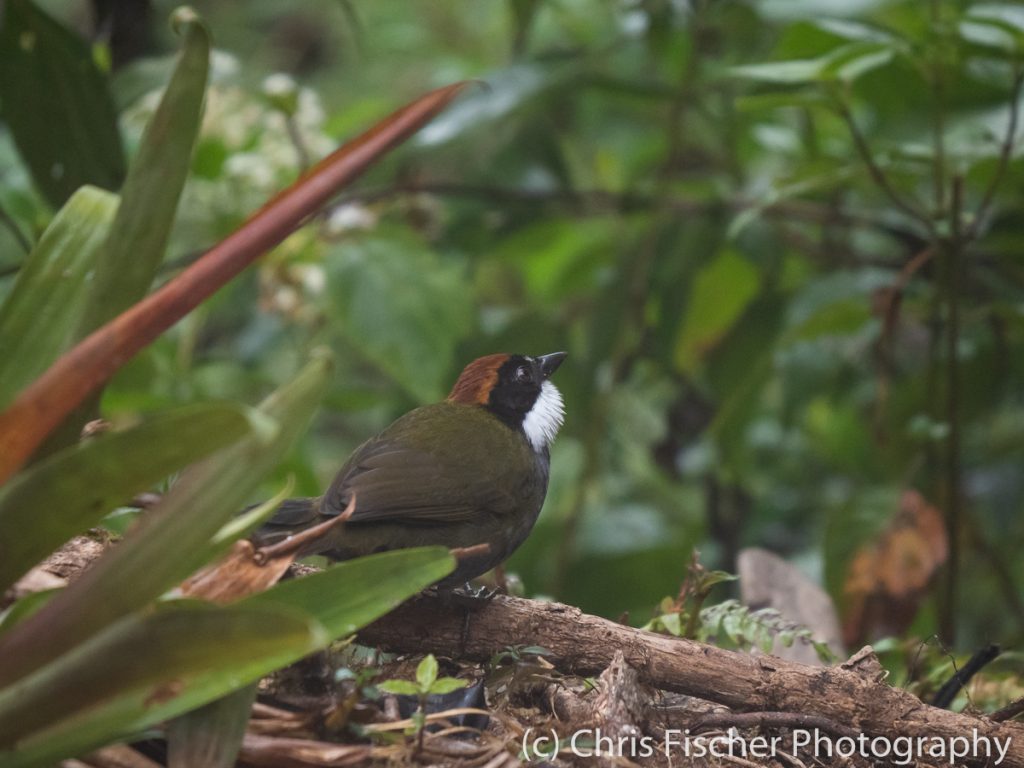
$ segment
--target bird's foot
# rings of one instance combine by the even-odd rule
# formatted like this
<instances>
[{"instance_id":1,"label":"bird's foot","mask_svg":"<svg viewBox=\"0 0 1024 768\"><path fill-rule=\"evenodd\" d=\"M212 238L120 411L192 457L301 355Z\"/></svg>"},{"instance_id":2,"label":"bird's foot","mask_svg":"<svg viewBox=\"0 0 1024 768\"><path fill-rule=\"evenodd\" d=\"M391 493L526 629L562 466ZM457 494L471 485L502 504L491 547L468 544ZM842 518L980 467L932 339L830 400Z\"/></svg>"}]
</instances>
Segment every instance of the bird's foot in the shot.
<instances>
[{"instance_id":1,"label":"bird's foot","mask_svg":"<svg viewBox=\"0 0 1024 768\"><path fill-rule=\"evenodd\" d=\"M503 591L498 587L479 586L474 588L467 582L461 587L455 588L449 592L450 597L457 603L471 609L479 608L489 603L499 594Z\"/></svg>"},{"instance_id":2,"label":"bird's foot","mask_svg":"<svg viewBox=\"0 0 1024 768\"><path fill-rule=\"evenodd\" d=\"M478 610L484 607L498 595L504 593L500 588L484 586L473 587L468 582L459 587L440 587L434 586L424 590L423 594L438 599L446 605L461 608L470 611Z\"/></svg>"}]
</instances>

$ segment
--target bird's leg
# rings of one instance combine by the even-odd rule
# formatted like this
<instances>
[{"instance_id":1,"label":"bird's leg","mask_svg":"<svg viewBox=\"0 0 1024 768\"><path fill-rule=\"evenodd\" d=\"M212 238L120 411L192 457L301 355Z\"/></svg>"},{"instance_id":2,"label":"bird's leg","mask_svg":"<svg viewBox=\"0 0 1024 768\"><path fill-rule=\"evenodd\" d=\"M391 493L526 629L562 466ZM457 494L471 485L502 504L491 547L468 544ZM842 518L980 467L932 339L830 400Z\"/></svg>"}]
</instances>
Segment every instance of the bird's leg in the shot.
<instances>
[{"instance_id":1,"label":"bird's leg","mask_svg":"<svg viewBox=\"0 0 1024 768\"><path fill-rule=\"evenodd\" d=\"M471 617L474 612L486 607L501 590L484 586L474 588L467 582L463 586L450 589L437 588L436 595L443 603L463 609L463 622L460 634L460 656L464 655L468 638Z\"/></svg>"},{"instance_id":2,"label":"bird's leg","mask_svg":"<svg viewBox=\"0 0 1024 768\"><path fill-rule=\"evenodd\" d=\"M468 638L472 613L484 607L491 602L501 589L496 588L490 588L483 585L474 589L468 582L463 587L452 591L451 595L456 599L456 603L462 605L464 611L462 628L460 634L460 655L464 655Z\"/></svg>"}]
</instances>

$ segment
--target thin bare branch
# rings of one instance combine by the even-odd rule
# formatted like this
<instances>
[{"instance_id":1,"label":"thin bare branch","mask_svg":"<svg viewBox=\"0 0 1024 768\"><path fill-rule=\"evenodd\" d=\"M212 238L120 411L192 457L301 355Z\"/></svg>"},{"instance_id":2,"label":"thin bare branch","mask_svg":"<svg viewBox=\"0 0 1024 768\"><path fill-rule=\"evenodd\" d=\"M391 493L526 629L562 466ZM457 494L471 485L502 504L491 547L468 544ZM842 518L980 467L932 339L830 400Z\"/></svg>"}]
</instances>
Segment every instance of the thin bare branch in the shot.
<instances>
[{"instance_id":1,"label":"thin bare branch","mask_svg":"<svg viewBox=\"0 0 1024 768\"><path fill-rule=\"evenodd\" d=\"M421 194L486 201L503 206L515 205L532 206L550 205L561 206L580 216L648 212L665 209L691 215L715 214L727 211L738 213L757 207L767 217L818 223L830 223L876 229L897 238L920 238L920 234L900 228L866 212L851 210L840 210L808 200L790 199L767 204L745 199L725 200L690 199L678 197L661 198L644 192L620 191L601 189L529 189L481 184L467 184L454 181L435 180L404 183L384 187L370 188L342 196L337 205L357 202L367 204Z\"/></svg>"},{"instance_id":2,"label":"thin bare branch","mask_svg":"<svg viewBox=\"0 0 1024 768\"><path fill-rule=\"evenodd\" d=\"M858 154L875 183L898 209L923 225L934 240L936 234L934 222L928 214L906 199L897 191L884 171L877 163L864 135L857 124L848 105L840 100L837 105L838 112L846 124Z\"/></svg>"},{"instance_id":3,"label":"thin bare branch","mask_svg":"<svg viewBox=\"0 0 1024 768\"><path fill-rule=\"evenodd\" d=\"M1016 143L1016 138L1022 95L1024 91L1024 66L1016 72L1011 101L1009 118L1006 133L1003 140L996 169L989 183L975 212L973 219L967 233L967 239L972 240L976 238L982 223L988 214L996 193L1005 175L1011 160Z\"/></svg>"}]
</instances>

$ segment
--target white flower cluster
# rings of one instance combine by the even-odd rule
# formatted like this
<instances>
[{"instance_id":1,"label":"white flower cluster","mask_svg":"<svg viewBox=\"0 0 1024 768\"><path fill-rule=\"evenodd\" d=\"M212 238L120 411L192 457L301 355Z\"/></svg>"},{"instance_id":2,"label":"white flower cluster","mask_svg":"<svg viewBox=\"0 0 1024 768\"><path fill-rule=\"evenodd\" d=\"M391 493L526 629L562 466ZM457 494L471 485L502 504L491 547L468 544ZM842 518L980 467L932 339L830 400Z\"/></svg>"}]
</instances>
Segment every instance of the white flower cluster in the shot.
<instances>
[{"instance_id":1,"label":"white flower cluster","mask_svg":"<svg viewBox=\"0 0 1024 768\"><path fill-rule=\"evenodd\" d=\"M211 82L206 93L204 112L192 168L179 207L170 254L180 255L217 242L236 228L238 224L298 177L307 164L315 163L335 148L336 142L324 132L325 114L317 94L283 73L266 77L259 90L241 86L237 59L217 51L211 61ZM330 208L315 226L304 228L290 236L259 264L260 307L294 322L315 324L319 295L323 293L326 279L322 259L329 243L355 230L374 229L378 216L362 204L350 203ZM137 143L160 102L161 89L148 93L122 114L123 132L129 146Z\"/></svg>"},{"instance_id":2,"label":"white flower cluster","mask_svg":"<svg viewBox=\"0 0 1024 768\"><path fill-rule=\"evenodd\" d=\"M265 78L261 92L247 89L238 84L236 60L228 54L216 53L213 60L211 83L207 90L193 173L189 178L179 210L179 226L188 228L202 239L215 239L223 236L241 220L294 179L303 169L303 162L314 163L333 149L336 143L324 133L325 114L317 93L300 86L290 76L279 74ZM155 91L144 96L123 114L123 129L129 145L136 142L155 111L163 92Z\"/></svg>"}]
</instances>

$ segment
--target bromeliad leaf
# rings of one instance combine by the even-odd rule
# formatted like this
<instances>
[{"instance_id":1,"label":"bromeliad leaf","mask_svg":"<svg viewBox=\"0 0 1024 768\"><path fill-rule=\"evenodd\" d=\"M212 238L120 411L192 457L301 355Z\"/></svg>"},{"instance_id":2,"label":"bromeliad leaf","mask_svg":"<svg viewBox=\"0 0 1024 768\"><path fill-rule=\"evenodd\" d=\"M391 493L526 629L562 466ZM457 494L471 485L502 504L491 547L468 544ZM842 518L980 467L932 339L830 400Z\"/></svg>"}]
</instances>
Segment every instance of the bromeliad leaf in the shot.
<instances>
[{"instance_id":1,"label":"bromeliad leaf","mask_svg":"<svg viewBox=\"0 0 1024 768\"><path fill-rule=\"evenodd\" d=\"M0 483L22 466L61 422L109 379L123 364L268 249L294 231L337 192L361 174L381 156L414 133L455 98L466 87L464 82L434 90L393 113L325 158L310 171L257 212L231 236L205 254L196 263L61 356L0 414Z\"/></svg>"},{"instance_id":2,"label":"bromeliad leaf","mask_svg":"<svg viewBox=\"0 0 1024 768\"><path fill-rule=\"evenodd\" d=\"M18 533L0 538L0 591L5 588L32 566L71 537L98 523L106 513L175 471L239 439L256 428L258 415L239 406L223 405L197 405L185 407L151 418L131 429L108 433L71 447L24 471L0 490L0 530Z\"/></svg>"},{"instance_id":3,"label":"bromeliad leaf","mask_svg":"<svg viewBox=\"0 0 1024 768\"><path fill-rule=\"evenodd\" d=\"M201 566L208 553L207 545L222 524L242 507L252 489L275 464L305 426L318 402L331 366L323 358L310 364L298 377L265 401L261 408L266 418L265 428L253 431L250 437L191 468L127 536L31 618L0 638L0 684L7 684L26 675L67 652L119 618L144 607Z\"/></svg>"},{"instance_id":4,"label":"bromeliad leaf","mask_svg":"<svg viewBox=\"0 0 1024 768\"><path fill-rule=\"evenodd\" d=\"M74 193L47 228L29 255L0 310L0 346L4 351L0 358L0 407L4 407L21 390L46 369L73 340L85 302L89 284L87 276L94 268L102 251L110 224L114 217L118 201L115 195L87 185Z\"/></svg>"},{"instance_id":5,"label":"bromeliad leaf","mask_svg":"<svg viewBox=\"0 0 1024 768\"><path fill-rule=\"evenodd\" d=\"M376 619L454 568L454 559L443 547L396 551L345 562L320 573L290 581L221 609L184 599L163 603L152 613L137 613L115 622L77 648L0 691L0 762L7 768L46 764L132 734L226 695ZM409 681L414 696L420 688Z\"/></svg>"},{"instance_id":6,"label":"bromeliad leaf","mask_svg":"<svg viewBox=\"0 0 1024 768\"><path fill-rule=\"evenodd\" d=\"M80 339L146 294L161 262L187 174L199 126L207 78L210 42L208 33L194 12L187 8L179 8L172 19L182 32L183 44L176 68L153 117L147 126L123 187L122 201L110 231L103 259L99 261L92 281L88 305L78 329Z\"/></svg>"},{"instance_id":7,"label":"bromeliad leaf","mask_svg":"<svg viewBox=\"0 0 1024 768\"><path fill-rule=\"evenodd\" d=\"M236 758L244 736L257 690L257 684L253 683L172 720L167 726L168 768L232 768L236 762Z\"/></svg>"},{"instance_id":8,"label":"bromeliad leaf","mask_svg":"<svg viewBox=\"0 0 1024 768\"><path fill-rule=\"evenodd\" d=\"M76 649L26 677L19 684L0 689L0 763L8 767L49 764L131 734L200 705L328 643L326 632L314 619L278 606L213 608L190 600L164 604L151 614L135 614L120 620Z\"/></svg>"},{"instance_id":9,"label":"bromeliad leaf","mask_svg":"<svg viewBox=\"0 0 1024 768\"><path fill-rule=\"evenodd\" d=\"M335 564L323 572L279 583L269 590L246 598L242 604L262 605L271 603L300 610L315 617L334 638L347 635L399 605L404 600L450 573L454 568L455 560L445 548L425 547L383 553Z\"/></svg>"}]
</instances>

